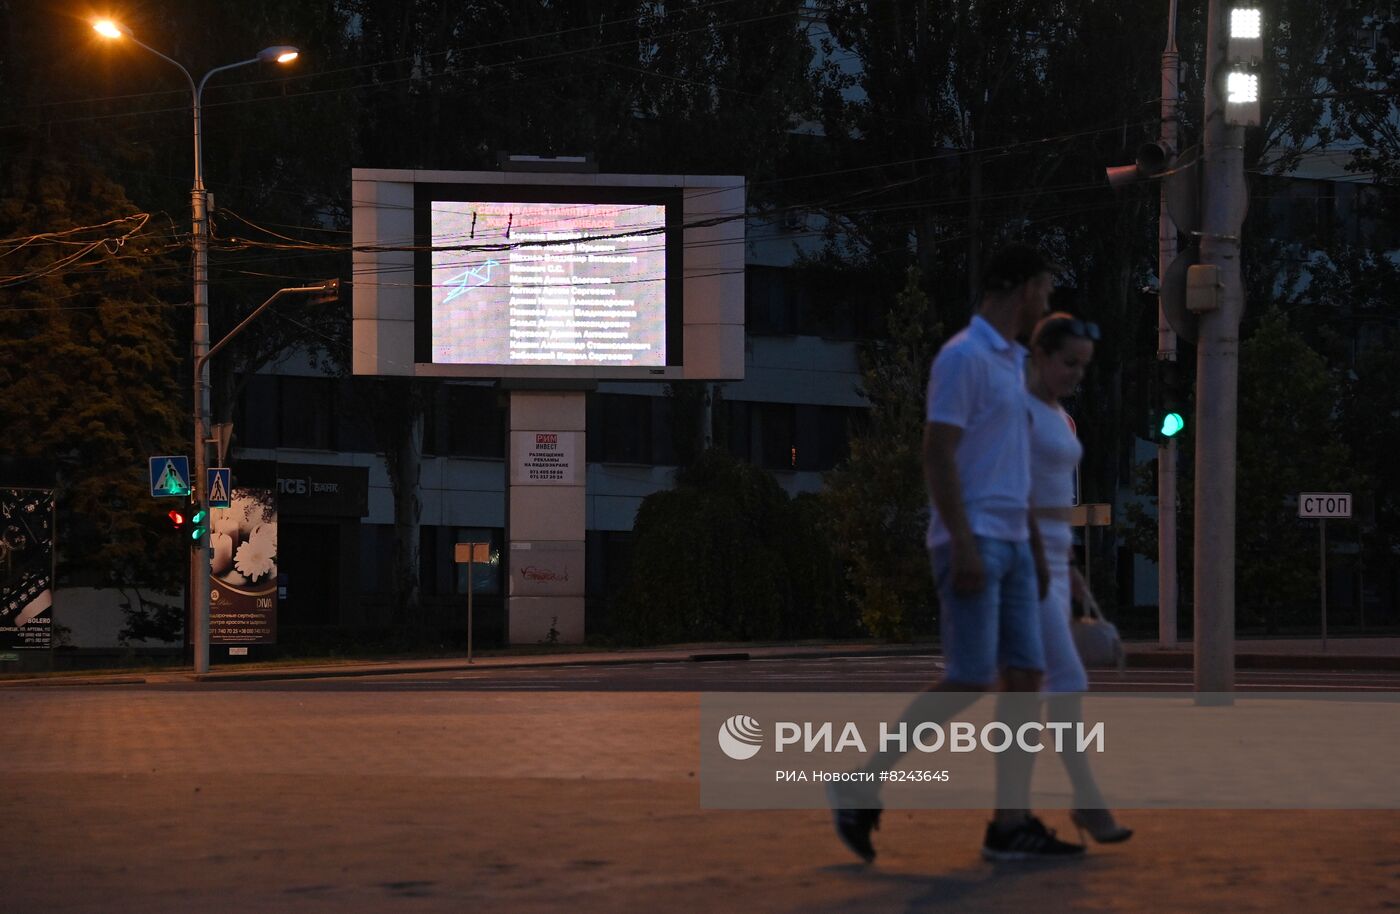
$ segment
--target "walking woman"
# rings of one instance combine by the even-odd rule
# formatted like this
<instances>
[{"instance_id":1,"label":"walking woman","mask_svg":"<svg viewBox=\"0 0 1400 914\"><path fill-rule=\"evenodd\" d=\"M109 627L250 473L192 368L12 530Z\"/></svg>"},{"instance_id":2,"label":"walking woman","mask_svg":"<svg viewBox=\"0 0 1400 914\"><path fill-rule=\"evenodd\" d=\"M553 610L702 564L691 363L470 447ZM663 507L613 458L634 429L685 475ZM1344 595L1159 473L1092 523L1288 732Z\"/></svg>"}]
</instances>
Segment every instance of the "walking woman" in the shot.
<instances>
[{"instance_id":1,"label":"walking woman","mask_svg":"<svg viewBox=\"0 0 1400 914\"><path fill-rule=\"evenodd\" d=\"M1069 508L1074 502L1074 474L1083 453L1073 423L1058 401L1072 395L1082 380L1100 334L1098 326L1057 311L1039 320L1031 337L1027 383L1032 420L1031 449L1031 502L1050 572L1050 587L1039 608L1046 666L1043 687L1047 697L1047 718L1057 721L1079 721L1082 717L1082 694L1088 687L1087 675L1071 636L1071 591L1083 587L1083 580L1071 565L1072 540ZM1103 799L1084 753L1060 752L1073 787L1075 806L1070 817L1079 830L1100 843L1122 842L1133 832L1118 825Z\"/></svg>"}]
</instances>

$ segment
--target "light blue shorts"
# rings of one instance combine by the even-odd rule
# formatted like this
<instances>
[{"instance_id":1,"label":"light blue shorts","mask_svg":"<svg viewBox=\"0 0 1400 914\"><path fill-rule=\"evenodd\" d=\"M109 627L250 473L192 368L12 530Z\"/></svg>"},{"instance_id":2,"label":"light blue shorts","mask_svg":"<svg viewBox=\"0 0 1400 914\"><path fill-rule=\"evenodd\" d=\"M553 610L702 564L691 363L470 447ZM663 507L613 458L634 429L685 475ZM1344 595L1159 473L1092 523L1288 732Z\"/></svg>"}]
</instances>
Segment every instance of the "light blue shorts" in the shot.
<instances>
[{"instance_id":1,"label":"light blue shorts","mask_svg":"<svg viewBox=\"0 0 1400 914\"><path fill-rule=\"evenodd\" d=\"M1016 542L977 536L976 544L983 563L986 582L982 590L974 594L955 594L951 571L951 545L936 546L931 553L931 562L940 602L940 630L946 666L944 678L953 682L986 687L997 682L1002 668L1043 671L1045 666L1041 629L1040 604L1034 560L1028 542Z\"/></svg>"}]
</instances>

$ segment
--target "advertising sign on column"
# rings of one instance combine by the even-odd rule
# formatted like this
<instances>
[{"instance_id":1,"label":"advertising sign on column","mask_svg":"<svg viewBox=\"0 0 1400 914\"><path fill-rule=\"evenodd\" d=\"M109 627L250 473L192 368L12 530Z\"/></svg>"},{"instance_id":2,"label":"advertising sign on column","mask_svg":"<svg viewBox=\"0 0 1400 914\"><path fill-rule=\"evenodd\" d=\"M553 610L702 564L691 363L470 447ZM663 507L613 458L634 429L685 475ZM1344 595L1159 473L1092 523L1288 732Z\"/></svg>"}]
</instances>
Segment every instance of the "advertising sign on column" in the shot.
<instances>
[{"instance_id":1,"label":"advertising sign on column","mask_svg":"<svg viewBox=\"0 0 1400 914\"><path fill-rule=\"evenodd\" d=\"M275 644L277 624L277 507L273 490L237 487L231 490L230 507L211 509L211 542L210 644Z\"/></svg>"},{"instance_id":2,"label":"advertising sign on column","mask_svg":"<svg viewBox=\"0 0 1400 914\"><path fill-rule=\"evenodd\" d=\"M29 649L48 649L52 647L53 561L53 493L49 490L27 489L0 489L0 650Z\"/></svg>"},{"instance_id":3,"label":"advertising sign on column","mask_svg":"<svg viewBox=\"0 0 1400 914\"><path fill-rule=\"evenodd\" d=\"M575 431L512 431L511 436L511 484L516 485L580 485L583 481L579 456L582 433Z\"/></svg>"}]
</instances>

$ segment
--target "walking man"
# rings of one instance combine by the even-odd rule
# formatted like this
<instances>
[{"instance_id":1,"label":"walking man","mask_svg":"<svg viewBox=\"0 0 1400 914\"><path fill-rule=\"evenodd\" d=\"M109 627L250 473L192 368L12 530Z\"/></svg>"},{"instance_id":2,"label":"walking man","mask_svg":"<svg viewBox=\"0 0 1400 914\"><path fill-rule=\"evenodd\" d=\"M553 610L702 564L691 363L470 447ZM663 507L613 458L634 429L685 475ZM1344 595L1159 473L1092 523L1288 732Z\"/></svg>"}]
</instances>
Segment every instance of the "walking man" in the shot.
<instances>
[{"instance_id":1,"label":"walking man","mask_svg":"<svg viewBox=\"0 0 1400 914\"><path fill-rule=\"evenodd\" d=\"M1030 415L1024 388L1023 362L1027 350L1021 345L1047 310L1055 268L1035 247L1013 243L995 254L984 269L980 302L970 323L943 346L930 368L923 447L924 473L932 504L926 541L940 601L940 632L946 663L944 677L910 705L902 720L912 728L925 721L942 722L971 705L1001 679L1012 700L999 702L998 717L1017 733L1021 724L1037 718L1044 657L1040 634L1039 601L1048 586L1048 571L1030 511ZM986 832L982 854L993 861L1082 854L1083 846L1060 841L1028 810L1032 754L1014 749L997 754L998 809ZM828 790L838 837L868 863L876 855L869 836L879 823L881 807L875 786L841 784ZM903 753L892 749L874 754L863 770L877 776L897 764Z\"/></svg>"}]
</instances>

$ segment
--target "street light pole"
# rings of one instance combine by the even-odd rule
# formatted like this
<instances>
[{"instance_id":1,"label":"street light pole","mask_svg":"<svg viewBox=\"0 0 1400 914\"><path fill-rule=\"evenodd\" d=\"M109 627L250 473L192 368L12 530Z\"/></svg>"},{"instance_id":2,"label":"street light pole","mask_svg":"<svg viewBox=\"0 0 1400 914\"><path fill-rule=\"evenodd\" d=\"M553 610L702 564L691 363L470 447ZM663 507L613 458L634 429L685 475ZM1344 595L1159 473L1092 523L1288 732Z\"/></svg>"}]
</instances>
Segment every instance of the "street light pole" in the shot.
<instances>
[{"instance_id":1,"label":"street light pole","mask_svg":"<svg viewBox=\"0 0 1400 914\"><path fill-rule=\"evenodd\" d=\"M1197 349L1197 438L1195 472L1194 686L1198 693L1214 695L1213 701L1228 702L1234 685L1236 468L1236 440L1240 325L1243 311L1240 234L1247 204L1243 168L1244 127L1227 122L1223 82L1230 36L1219 0L1209 0L1205 76L1201 265L1192 269L1213 282L1204 301L1194 304L1200 316Z\"/></svg>"},{"instance_id":2,"label":"street light pole","mask_svg":"<svg viewBox=\"0 0 1400 914\"><path fill-rule=\"evenodd\" d=\"M1177 481L1176 474L1177 446L1175 437L1158 438L1158 573L1159 648L1175 649L1177 641L1178 587L1177 564ZM1167 41L1161 60L1161 144L1172 156L1178 152L1179 92L1180 57L1176 42L1177 0L1170 0ZM1177 254L1177 227L1169 214L1167 182L1163 180L1159 192L1159 249L1158 265L1159 291L1157 360L1174 361L1178 358L1177 336L1168 322L1161 292L1162 280Z\"/></svg>"},{"instance_id":3,"label":"street light pole","mask_svg":"<svg viewBox=\"0 0 1400 914\"><path fill-rule=\"evenodd\" d=\"M275 46L264 49L257 56L209 70L197 84L185 66L136 38L128 29L110 20L94 22L94 29L105 38L124 38L177 68L186 79L191 91L193 124L193 185L191 191L193 265L193 440L194 447L191 485L198 498L199 508L207 517L209 508L206 482L209 435L208 418L210 411L208 374L209 334L208 309L208 200L203 178L202 151L202 93L210 78L220 72L264 61L288 63L300 56L297 49L289 46ZM208 543L206 539L192 546L187 583L193 631L195 673L207 673L209 665L209 609L210 595Z\"/></svg>"}]
</instances>

